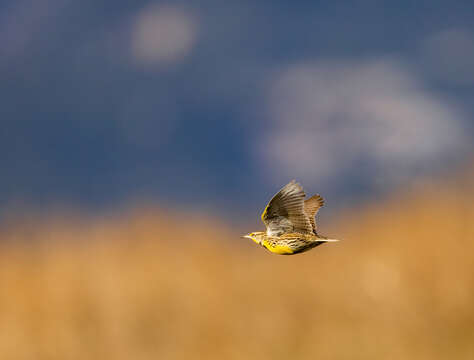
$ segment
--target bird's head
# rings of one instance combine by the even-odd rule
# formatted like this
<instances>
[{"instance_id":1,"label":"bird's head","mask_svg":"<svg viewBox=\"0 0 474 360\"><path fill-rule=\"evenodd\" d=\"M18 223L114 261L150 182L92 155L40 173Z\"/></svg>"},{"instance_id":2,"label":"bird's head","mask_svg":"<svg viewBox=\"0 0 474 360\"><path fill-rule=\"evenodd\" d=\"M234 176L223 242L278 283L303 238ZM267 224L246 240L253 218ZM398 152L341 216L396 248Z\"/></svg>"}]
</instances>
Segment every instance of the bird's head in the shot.
<instances>
[{"instance_id":1,"label":"bird's head","mask_svg":"<svg viewBox=\"0 0 474 360\"><path fill-rule=\"evenodd\" d=\"M241 237L246 238L253 240L255 243L260 244L261 244L262 238L264 237L265 233L263 232L253 232L243 236Z\"/></svg>"}]
</instances>

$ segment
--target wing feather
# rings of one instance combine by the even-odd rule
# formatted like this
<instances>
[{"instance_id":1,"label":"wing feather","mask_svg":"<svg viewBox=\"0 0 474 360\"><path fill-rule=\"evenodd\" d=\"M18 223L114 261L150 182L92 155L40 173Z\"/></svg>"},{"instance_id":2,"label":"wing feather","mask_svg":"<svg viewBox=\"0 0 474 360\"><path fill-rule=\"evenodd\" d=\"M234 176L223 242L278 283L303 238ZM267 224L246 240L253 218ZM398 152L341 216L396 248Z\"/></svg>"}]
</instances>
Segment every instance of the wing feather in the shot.
<instances>
[{"instance_id":1,"label":"wing feather","mask_svg":"<svg viewBox=\"0 0 474 360\"><path fill-rule=\"evenodd\" d=\"M289 232L311 233L314 231L310 220L305 212L304 203L305 194L301 185L297 183L293 180L284 187L272 198L262 214L261 218L267 228L267 233L270 235L280 235Z\"/></svg>"},{"instance_id":2,"label":"wing feather","mask_svg":"<svg viewBox=\"0 0 474 360\"><path fill-rule=\"evenodd\" d=\"M316 216L318 211L324 204L324 200L319 194L315 194L317 195L314 195L310 198L304 201L304 210L307 215L312 226L313 231L316 235L317 225L315 220L315 216Z\"/></svg>"}]
</instances>

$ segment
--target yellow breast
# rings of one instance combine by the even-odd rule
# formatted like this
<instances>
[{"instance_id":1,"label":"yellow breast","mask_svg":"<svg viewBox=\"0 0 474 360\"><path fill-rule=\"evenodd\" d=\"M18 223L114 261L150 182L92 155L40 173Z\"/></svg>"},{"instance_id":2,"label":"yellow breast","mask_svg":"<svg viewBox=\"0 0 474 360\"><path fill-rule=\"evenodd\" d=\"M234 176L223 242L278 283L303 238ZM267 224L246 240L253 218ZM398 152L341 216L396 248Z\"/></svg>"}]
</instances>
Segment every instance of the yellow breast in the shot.
<instances>
[{"instance_id":1,"label":"yellow breast","mask_svg":"<svg viewBox=\"0 0 474 360\"><path fill-rule=\"evenodd\" d=\"M284 244L281 244L270 242L267 240L262 240L262 245L267 249L273 253L284 255L293 254L294 250L290 248L290 247Z\"/></svg>"}]
</instances>

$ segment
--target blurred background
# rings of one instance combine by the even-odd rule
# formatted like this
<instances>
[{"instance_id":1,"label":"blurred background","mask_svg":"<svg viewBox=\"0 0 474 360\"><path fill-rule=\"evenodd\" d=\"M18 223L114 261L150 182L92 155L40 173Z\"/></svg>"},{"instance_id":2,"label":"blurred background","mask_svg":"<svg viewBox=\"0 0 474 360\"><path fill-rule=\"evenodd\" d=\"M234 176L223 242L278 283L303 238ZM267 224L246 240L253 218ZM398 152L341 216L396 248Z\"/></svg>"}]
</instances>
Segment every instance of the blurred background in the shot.
<instances>
[{"instance_id":1,"label":"blurred background","mask_svg":"<svg viewBox=\"0 0 474 360\"><path fill-rule=\"evenodd\" d=\"M0 4L0 355L1 359L289 359L474 359L474 12L472 1L356 1L352 2L212 1L6 0ZM344 240L301 255L286 257L273 255L238 236L264 228L258 217L271 196L291 179L298 179L309 194L323 194L327 204L320 215L321 232Z\"/></svg>"}]
</instances>

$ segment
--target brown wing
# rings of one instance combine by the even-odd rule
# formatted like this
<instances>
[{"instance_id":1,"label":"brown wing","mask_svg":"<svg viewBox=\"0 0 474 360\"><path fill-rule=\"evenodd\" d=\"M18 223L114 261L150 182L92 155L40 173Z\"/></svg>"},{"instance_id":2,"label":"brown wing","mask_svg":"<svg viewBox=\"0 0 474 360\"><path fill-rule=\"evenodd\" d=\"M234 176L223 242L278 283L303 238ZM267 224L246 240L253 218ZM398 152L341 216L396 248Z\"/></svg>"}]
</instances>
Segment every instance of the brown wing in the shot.
<instances>
[{"instance_id":1,"label":"brown wing","mask_svg":"<svg viewBox=\"0 0 474 360\"><path fill-rule=\"evenodd\" d=\"M312 226L313 231L316 235L317 225L315 221L315 215L316 217L318 211L324 204L324 200L320 195L316 194L317 195L314 195L310 198L304 201L304 210Z\"/></svg>"},{"instance_id":2,"label":"brown wing","mask_svg":"<svg viewBox=\"0 0 474 360\"><path fill-rule=\"evenodd\" d=\"M280 235L287 232L313 233L313 228L309 219L304 210L304 202L305 194L301 186L293 180L284 187L274 196L266 207L261 217L267 228L267 233L270 235Z\"/></svg>"}]
</instances>

